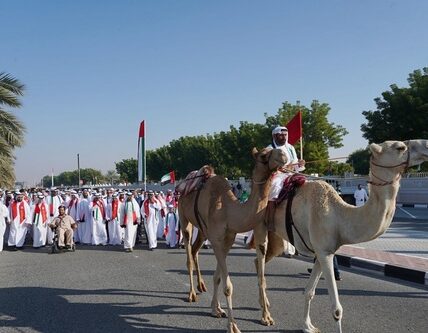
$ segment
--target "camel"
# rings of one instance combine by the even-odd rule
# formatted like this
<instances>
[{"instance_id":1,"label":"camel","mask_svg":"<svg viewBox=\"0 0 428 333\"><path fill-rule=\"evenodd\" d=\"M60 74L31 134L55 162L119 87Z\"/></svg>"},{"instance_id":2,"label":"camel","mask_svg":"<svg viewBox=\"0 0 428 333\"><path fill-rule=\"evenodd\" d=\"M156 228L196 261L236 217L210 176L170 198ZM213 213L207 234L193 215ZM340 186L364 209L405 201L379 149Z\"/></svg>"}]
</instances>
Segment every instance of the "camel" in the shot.
<instances>
[{"instance_id":1,"label":"camel","mask_svg":"<svg viewBox=\"0 0 428 333\"><path fill-rule=\"evenodd\" d=\"M322 181L309 181L297 190L293 202L291 213L295 225L293 232L296 247L300 254L307 256L317 256L312 272L305 290L304 322L303 331L309 333L320 332L318 328L312 325L310 317L310 304L315 294L315 290L322 273L324 274L332 306L332 315L336 323L336 332L342 332L341 323L343 310L339 300L336 282L333 273L333 257L336 251L343 245L370 241L382 235L390 225L395 211L397 194L402 173L409 167L417 165L428 160L428 140L410 140L405 142L395 141L387 141L381 144L373 144L369 146L371 153L369 180L369 200L364 206L360 207L351 206L343 201L332 186ZM269 302L266 294L265 263L283 251L283 240L288 240L285 224L286 200L277 206L274 218L275 222L275 233L267 232L264 224L256 225L255 238L257 255L256 264L259 287L259 302L262 308L262 324L273 326L274 322L269 311Z\"/></svg>"},{"instance_id":2,"label":"camel","mask_svg":"<svg viewBox=\"0 0 428 333\"><path fill-rule=\"evenodd\" d=\"M193 263L196 269L198 280L198 288L200 292L206 291L206 287L199 270L198 253L205 236L210 240L217 262L217 266L213 278L214 290L211 305L213 317L225 317L227 313L221 308L218 298L218 288L221 280L223 284L223 291L227 300L228 332L235 333L240 332L232 314L232 300L233 286L230 279L226 263L226 257L234 242L237 233L250 231L258 224L263 224L271 181L270 174L287 164L287 156L279 149L264 149L259 152L254 148L252 153L255 160L255 164L252 174L252 188L250 196L247 202L241 204L234 195L227 180L220 176L209 177L201 188L181 197L178 208L180 219L180 223L187 255L187 266L190 280L189 303L197 300L193 282ZM190 242L192 231L192 225L196 226L200 231L193 247ZM202 233L204 237L198 237Z\"/></svg>"}]
</instances>

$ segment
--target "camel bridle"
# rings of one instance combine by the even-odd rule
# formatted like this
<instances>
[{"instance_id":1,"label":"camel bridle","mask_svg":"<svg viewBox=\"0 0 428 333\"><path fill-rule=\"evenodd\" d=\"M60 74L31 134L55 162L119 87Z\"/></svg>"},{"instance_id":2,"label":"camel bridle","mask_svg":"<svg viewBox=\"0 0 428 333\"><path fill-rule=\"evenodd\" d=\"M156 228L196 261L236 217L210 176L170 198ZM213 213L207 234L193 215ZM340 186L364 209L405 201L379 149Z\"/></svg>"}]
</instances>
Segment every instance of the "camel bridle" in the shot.
<instances>
[{"instance_id":1,"label":"camel bridle","mask_svg":"<svg viewBox=\"0 0 428 333\"><path fill-rule=\"evenodd\" d=\"M391 169L403 166L404 165L405 167L397 176L396 178L390 181L387 181L375 175L372 169L370 170L373 177L381 181L383 183L377 183L370 180L366 183L376 186L384 186L393 184L401 179L401 177L402 173L406 171L409 166L410 158L410 141L408 145L406 145L407 149L407 156L406 161L403 162L392 166L378 164L373 161L373 155L370 159L370 165L373 165L382 168Z\"/></svg>"}]
</instances>

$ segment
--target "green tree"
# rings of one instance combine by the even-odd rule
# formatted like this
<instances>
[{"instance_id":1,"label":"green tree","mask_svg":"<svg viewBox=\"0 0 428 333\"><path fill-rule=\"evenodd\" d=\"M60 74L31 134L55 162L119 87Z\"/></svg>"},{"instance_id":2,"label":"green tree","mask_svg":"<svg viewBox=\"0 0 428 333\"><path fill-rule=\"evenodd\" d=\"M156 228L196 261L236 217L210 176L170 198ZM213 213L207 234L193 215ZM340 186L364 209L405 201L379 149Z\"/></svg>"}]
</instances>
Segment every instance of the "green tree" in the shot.
<instances>
[{"instance_id":1,"label":"green tree","mask_svg":"<svg viewBox=\"0 0 428 333\"><path fill-rule=\"evenodd\" d=\"M368 148L364 149L360 149L353 152L348 156L347 163L348 163L353 166L354 172L354 173L362 175L368 175L369 171L370 152Z\"/></svg>"},{"instance_id":2,"label":"green tree","mask_svg":"<svg viewBox=\"0 0 428 333\"><path fill-rule=\"evenodd\" d=\"M119 178L119 176L115 170L108 170L105 175L105 178L107 182L113 185Z\"/></svg>"},{"instance_id":3,"label":"green tree","mask_svg":"<svg viewBox=\"0 0 428 333\"><path fill-rule=\"evenodd\" d=\"M408 79L409 87L401 88L394 84L390 86L391 90L383 92L381 97L376 98L377 111L363 111L362 113L368 121L360 126L365 138L371 143L380 143L387 140L402 140L428 138L428 68L426 67L422 70L416 70L410 74Z\"/></svg>"},{"instance_id":4,"label":"green tree","mask_svg":"<svg viewBox=\"0 0 428 333\"><path fill-rule=\"evenodd\" d=\"M19 121L17 117L10 112L5 110L4 107L15 109L21 107L20 97L23 96L24 89L24 85L14 78L9 74L2 72L0 75L0 187L6 187L10 188L14 186L15 178L14 167L14 157L13 152L15 148L22 146L24 142L25 126Z\"/></svg>"},{"instance_id":5,"label":"green tree","mask_svg":"<svg viewBox=\"0 0 428 333\"><path fill-rule=\"evenodd\" d=\"M115 163L116 171L120 176L120 179L125 182L130 183L134 183L138 181L138 162L135 158L131 158L129 159L123 159L122 161Z\"/></svg>"},{"instance_id":6,"label":"green tree","mask_svg":"<svg viewBox=\"0 0 428 333\"><path fill-rule=\"evenodd\" d=\"M106 180L100 170L96 170L91 168L80 169L81 177L82 182L83 180L83 185L86 185L102 183ZM63 172L56 176L54 176L54 186L78 186L78 170L73 171L67 171ZM51 186L52 180L51 176L43 176L43 186L47 187Z\"/></svg>"}]
</instances>

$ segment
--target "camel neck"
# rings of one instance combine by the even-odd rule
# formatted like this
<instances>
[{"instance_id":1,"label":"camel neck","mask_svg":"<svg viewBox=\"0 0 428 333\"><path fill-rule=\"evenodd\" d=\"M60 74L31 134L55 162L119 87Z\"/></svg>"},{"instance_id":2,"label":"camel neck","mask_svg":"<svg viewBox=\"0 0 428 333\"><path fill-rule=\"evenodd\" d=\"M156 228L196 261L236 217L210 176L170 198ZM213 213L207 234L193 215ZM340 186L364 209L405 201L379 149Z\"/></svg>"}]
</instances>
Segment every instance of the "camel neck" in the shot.
<instances>
[{"instance_id":1,"label":"camel neck","mask_svg":"<svg viewBox=\"0 0 428 333\"><path fill-rule=\"evenodd\" d=\"M384 233L391 223L394 215L396 204L396 199L399 188L399 182L397 181L382 186L369 185L369 198L366 204L361 207L352 207L352 214L346 214L347 217L343 223L347 227L340 230L346 233L342 238L347 240L343 243L350 244L354 244L369 241Z\"/></svg>"}]
</instances>

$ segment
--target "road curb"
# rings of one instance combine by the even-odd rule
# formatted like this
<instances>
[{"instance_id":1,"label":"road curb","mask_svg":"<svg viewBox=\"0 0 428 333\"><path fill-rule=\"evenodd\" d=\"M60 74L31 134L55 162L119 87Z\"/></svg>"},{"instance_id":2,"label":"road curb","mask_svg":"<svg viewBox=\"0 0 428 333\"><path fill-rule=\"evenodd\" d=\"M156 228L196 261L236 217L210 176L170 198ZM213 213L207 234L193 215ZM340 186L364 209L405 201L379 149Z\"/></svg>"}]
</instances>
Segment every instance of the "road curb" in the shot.
<instances>
[{"instance_id":1,"label":"road curb","mask_svg":"<svg viewBox=\"0 0 428 333\"><path fill-rule=\"evenodd\" d=\"M425 285L428 285L428 272L421 270L407 268L382 262L359 257L354 257L341 254L336 255L339 265L341 266L357 270L367 271L382 275L387 277L391 277L407 281Z\"/></svg>"}]
</instances>

